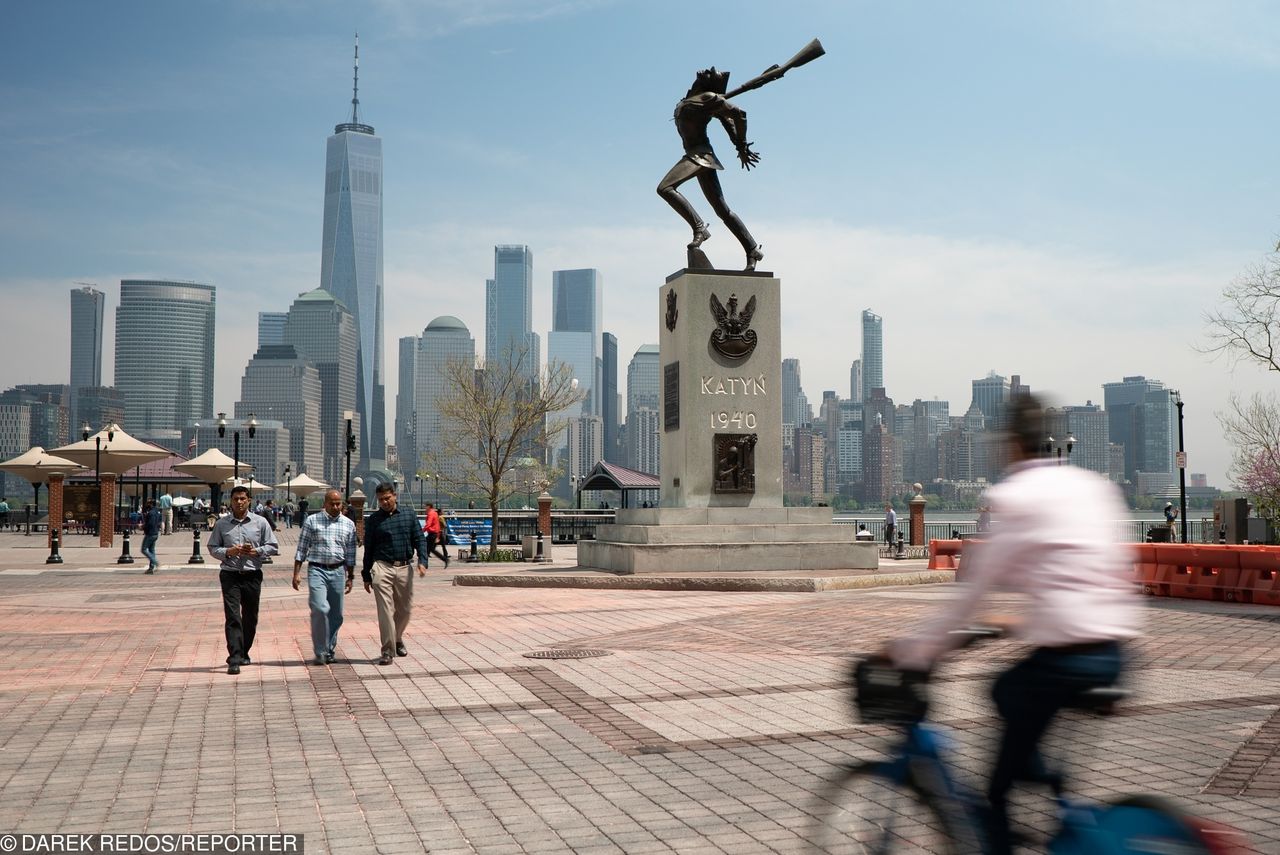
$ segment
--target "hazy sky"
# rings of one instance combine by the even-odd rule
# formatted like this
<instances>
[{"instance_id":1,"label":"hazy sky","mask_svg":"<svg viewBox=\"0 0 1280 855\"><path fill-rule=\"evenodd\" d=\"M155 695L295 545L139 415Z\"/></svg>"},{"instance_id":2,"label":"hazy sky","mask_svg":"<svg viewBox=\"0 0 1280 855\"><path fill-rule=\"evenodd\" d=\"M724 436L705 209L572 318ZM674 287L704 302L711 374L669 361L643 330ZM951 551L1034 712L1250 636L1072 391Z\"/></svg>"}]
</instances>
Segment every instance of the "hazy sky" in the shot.
<instances>
[{"instance_id":1,"label":"hazy sky","mask_svg":"<svg viewBox=\"0 0 1280 855\"><path fill-rule=\"evenodd\" d=\"M740 99L762 163L749 174L733 166L722 175L727 198L765 248L764 268L783 279L783 354L800 358L804 389L815 406L826 388L848 395L849 363L860 353L859 311L868 307L885 318L885 383L895 401L940 397L962 414L971 399L970 381L995 368L1066 404L1102 400L1101 383L1140 373L1183 390L1191 468L1222 484L1230 457L1214 417L1231 391L1270 390L1275 379L1250 366L1211 361L1193 350L1221 288L1261 258L1280 233L1280 179L1274 166L1279 127L1280 15L1264 0L1088 2L702 2L555 0L57 2L7 4L0 36L0 301L0 389L19 382L68 382L69 289L85 280L108 293L105 382L111 382L114 315L121 277L190 278L218 286L216 409L231 410L256 339L256 313L281 310L319 281L325 140L350 114L352 32L361 33L361 117L384 142L386 359L389 405L395 400L396 341L444 313L464 319L483 353L483 296L495 243L527 243L535 253L535 326L546 342L552 269L598 267L605 278L604 326L619 337L620 384L636 347L657 340L658 292L665 276L683 265L686 227L653 191L681 151L669 117L698 68L715 64L739 83L821 37L828 56ZM707 254L722 267L741 265L737 243L714 218ZM731 164L733 146L713 127L720 158ZM691 185L690 198L707 217L710 209Z\"/></svg>"}]
</instances>

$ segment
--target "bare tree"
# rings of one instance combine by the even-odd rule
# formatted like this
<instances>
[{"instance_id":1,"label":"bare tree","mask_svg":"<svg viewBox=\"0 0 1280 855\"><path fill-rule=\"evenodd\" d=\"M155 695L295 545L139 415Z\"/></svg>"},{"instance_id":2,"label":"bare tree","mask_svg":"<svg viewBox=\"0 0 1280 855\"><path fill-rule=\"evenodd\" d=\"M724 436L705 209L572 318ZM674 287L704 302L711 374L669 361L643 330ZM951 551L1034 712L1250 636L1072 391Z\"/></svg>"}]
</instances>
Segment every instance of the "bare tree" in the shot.
<instances>
[{"instance_id":1,"label":"bare tree","mask_svg":"<svg viewBox=\"0 0 1280 855\"><path fill-rule=\"evenodd\" d=\"M568 366L554 361L541 372L529 368L530 355L527 348L509 351L501 360L477 367L467 360L448 362L442 370L449 390L434 402L443 427L437 448L427 455L428 465L460 493L480 493L488 502L494 536L490 546L491 556L496 549L498 509L504 499L521 490L525 483L516 470L516 461L530 456L541 461L552 441L565 427L565 421L548 417L583 401L587 393L579 388Z\"/></svg>"},{"instance_id":2,"label":"bare tree","mask_svg":"<svg viewBox=\"0 0 1280 855\"><path fill-rule=\"evenodd\" d=\"M1245 402L1233 394L1229 400L1229 411L1217 414L1224 433L1234 449L1229 475L1233 482L1252 497L1260 516L1275 520L1280 518L1280 406L1274 393L1264 395L1256 393Z\"/></svg>"},{"instance_id":3,"label":"bare tree","mask_svg":"<svg viewBox=\"0 0 1280 855\"><path fill-rule=\"evenodd\" d=\"M1209 326L1208 343L1200 349L1207 353L1224 354L1233 359L1244 359L1259 363L1273 370L1280 370L1280 243L1275 251L1224 289L1222 296L1225 306L1205 314Z\"/></svg>"}]
</instances>

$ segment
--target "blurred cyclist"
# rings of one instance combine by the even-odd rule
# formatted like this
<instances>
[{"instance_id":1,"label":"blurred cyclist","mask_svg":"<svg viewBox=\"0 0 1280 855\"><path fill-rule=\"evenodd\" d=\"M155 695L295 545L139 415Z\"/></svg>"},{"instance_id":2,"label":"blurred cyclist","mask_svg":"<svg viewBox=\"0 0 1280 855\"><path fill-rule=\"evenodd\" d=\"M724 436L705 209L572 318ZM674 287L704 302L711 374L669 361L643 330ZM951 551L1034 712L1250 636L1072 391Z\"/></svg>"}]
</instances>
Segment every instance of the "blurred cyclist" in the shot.
<instances>
[{"instance_id":1,"label":"blurred cyclist","mask_svg":"<svg viewBox=\"0 0 1280 855\"><path fill-rule=\"evenodd\" d=\"M1034 648L1029 655L998 678L992 692L1004 729L988 787L990 851L999 855L1011 852L1006 796L1015 781L1051 782L1037 746L1057 713L1083 691L1116 683L1123 666L1123 642L1140 634L1141 608L1131 582L1132 555L1116 538L1116 520L1124 518L1126 509L1119 490L1106 479L1077 467L1057 465L1055 460L1037 459L1045 437L1042 407L1036 397L1022 394L1009 403L1009 467L1002 481L988 492L991 510L1001 521L982 542L966 547L963 562L965 588L959 598L914 636L894 641L889 652L899 668L926 670L949 648L948 633L970 622L986 594L996 587L1023 591L1029 599L1025 617L1013 631Z\"/></svg>"}]
</instances>

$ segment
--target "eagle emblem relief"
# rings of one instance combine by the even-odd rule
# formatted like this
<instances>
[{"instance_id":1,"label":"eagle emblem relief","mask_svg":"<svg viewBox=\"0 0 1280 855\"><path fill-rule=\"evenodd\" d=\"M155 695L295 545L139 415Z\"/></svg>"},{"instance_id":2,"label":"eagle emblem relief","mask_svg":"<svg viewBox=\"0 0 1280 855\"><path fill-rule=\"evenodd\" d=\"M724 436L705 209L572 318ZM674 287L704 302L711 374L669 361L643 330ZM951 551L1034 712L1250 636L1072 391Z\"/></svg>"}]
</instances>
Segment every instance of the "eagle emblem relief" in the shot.
<instances>
[{"instance_id":1,"label":"eagle emblem relief","mask_svg":"<svg viewBox=\"0 0 1280 855\"><path fill-rule=\"evenodd\" d=\"M723 357L734 362L745 360L753 352L757 342L757 334L749 327L756 308L756 298L754 294L739 313L737 294L731 294L726 307L713 292L710 298L710 307L717 324L710 338L710 344L714 351Z\"/></svg>"}]
</instances>

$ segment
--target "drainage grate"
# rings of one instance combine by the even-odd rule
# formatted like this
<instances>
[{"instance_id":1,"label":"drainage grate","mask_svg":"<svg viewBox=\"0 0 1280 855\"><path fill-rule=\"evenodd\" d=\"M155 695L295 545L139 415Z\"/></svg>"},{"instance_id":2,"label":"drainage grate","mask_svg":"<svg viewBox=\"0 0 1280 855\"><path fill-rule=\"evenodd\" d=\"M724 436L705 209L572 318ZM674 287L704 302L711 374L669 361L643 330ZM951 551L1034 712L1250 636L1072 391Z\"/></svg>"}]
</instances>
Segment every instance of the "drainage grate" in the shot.
<instances>
[{"instance_id":1,"label":"drainage grate","mask_svg":"<svg viewBox=\"0 0 1280 855\"><path fill-rule=\"evenodd\" d=\"M595 649L552 649L528 652L523 654L524 658L553 660L566 659L578 659L600 657L611 655L611 651Z\"/></svg>"}]
</instances>

